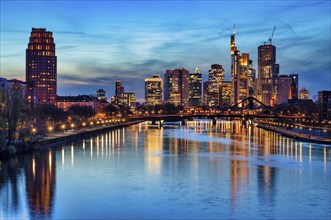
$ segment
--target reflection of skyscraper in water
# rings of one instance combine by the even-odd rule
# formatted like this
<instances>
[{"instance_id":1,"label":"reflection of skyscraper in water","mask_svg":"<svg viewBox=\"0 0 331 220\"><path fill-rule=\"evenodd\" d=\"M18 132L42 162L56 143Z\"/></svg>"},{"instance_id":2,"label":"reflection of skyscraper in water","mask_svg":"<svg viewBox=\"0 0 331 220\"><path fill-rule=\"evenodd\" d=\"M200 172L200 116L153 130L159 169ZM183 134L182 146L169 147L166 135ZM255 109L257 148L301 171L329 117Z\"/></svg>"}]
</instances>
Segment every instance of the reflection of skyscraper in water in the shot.
<instances>
[{"instance_id":1,"label":"reflection of skyscraper in water","mask_svg":"<svg viewBox=\"0 0 331 220\"><path fill-rule=\"evenodd\" d=\"M231 150L232 154L235 158L231 160L230 165L230 191L231 205L233 209L234 209L236 205L236 201L238 197L242 197L242 194L245 194L248 186L247 187L248 181L249 171L248 164L247 160L249 152L247 151L249 150L246 146L242 146L235 143L232 143ZM239 156L243 158L244 159L234 159ZM241 124L236 124L237 130L240 125Z\"/></svg>"},{"instance_id":2,"label":"reflection of skyscraper in water","mask_svg":"<svg viewBox=\"0 0 331 220\"><path fill-rule=\"evenodd\" d=\"M52 211L53 201L55 194L56 175L55 154L51 151L41 151L36 153L33 158L25 163L26 183L27 194L28 198L28 202L31 218L41 218L45 217L47 218L51 218Z\"/></svg>"},{"instance_id":3,"label":"reflection of skyscraper in water","mask_svg":"<svg viewBox=\"0 0 331 220\"><path fill-rule=\"evenodd\" d=\"M258 184L258 192L259 196L258 197L263 205L266 205L274 203L275 192L275 188L276 168L268 166L258 166L257 172Z\"/></svg>"},{"instance_id":4,"label":"reflection of skyscraper in water","mask_svg":"<svg viewBox=\"0 0 331 220\"><path fill-rule=\"evenodd\" d=\"M163 129L150 129L145 132L145 156L147 164L147 168L149 172L151 172L155 174L159 174L161 170L162 165L162 161L163 141Z\"/></svg>"}]
</instances>

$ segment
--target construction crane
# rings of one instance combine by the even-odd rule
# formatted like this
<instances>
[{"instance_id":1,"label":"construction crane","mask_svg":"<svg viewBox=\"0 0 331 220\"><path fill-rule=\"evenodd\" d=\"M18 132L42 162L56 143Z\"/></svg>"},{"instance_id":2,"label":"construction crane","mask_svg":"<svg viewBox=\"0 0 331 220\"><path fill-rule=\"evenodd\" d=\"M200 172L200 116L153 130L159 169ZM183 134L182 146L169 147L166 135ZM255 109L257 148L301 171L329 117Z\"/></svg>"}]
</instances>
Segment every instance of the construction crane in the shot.
<instances>
[{"instance_id":1,"label":"construction crane","mask_svg":"<svg viewBox=\"0 0 331 220\"><path fill-rule=\"evenodd\" d=\"M272 40L276 27L277 26L274 26L273 31L271 37L270 36L268 40L270 45L272 44Z\"/></svg>"}]
</instances>

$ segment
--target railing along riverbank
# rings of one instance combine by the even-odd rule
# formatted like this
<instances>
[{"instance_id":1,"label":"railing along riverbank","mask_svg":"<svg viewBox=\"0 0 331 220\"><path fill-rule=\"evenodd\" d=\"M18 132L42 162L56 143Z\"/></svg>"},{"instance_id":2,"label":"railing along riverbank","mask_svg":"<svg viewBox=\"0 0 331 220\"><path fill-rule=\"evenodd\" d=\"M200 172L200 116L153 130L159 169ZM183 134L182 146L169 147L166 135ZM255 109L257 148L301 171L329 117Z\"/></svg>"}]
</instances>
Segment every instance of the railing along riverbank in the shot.
<instances>
[{"instance_id":1,"label":"railing along riverbank","mask_svg":"<svg viewBox=\"0 0 331 220\"><path fill-rule=\"evenodd\" d=\"M270 131L278 133L286 137L292 138L297 140L306 142L322 144L326 144L331 146L331 140L330 138L326 138L321 136L304 133L299 133L298 131L294 131L292 130L274 126L272 125L262 123L258 123L257 127Z\"/></svg>"},{"instance_id":2,"label":"railing along riverbank","mask_svg":"<svg viewBox=\"0 0 331 220\"><path fill-rule=\"evenodd\" d=\"M100 132L119 128L140 123L144 121L145 120L134 120L136 121L131 121L125 122L109 125L96 127L92 128L88 128L82 129L75 131L68 133L70 132L61 132L48 136L43 139L39 141L34 145L34 149L37 150L53 146L53 145L57 145L61 143L64 143L80 139L87 136L93 135Z\"/></svg>"}]
</instances>

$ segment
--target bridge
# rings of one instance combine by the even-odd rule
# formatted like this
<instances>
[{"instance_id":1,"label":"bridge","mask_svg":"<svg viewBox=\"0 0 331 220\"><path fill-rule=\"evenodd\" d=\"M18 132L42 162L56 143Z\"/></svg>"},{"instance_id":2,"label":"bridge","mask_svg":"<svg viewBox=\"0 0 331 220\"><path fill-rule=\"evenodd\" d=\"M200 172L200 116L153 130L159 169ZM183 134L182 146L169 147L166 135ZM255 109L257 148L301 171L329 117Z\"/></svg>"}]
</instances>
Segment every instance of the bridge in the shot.
<instances>
[{"instance_id":1,"label":"bridge","mask_svg":"<svg viewBox=\"0 0 331 220\"><path fill-rule=\"evenodd\" d=\"M219 110L195 111L181 112L177 114L159 114L143 115L130 117L127 119L144 120L152 121L153 125L157 122L161 122L166 121L171 122L176 121L180 121L185 125L187 120L193 120L193 118L207 118L213 120L213 125L216 125L216 118L225 118L228 120L238 119L243 120L252 120L257 118L274 119L299 119L299 116L288 116L275 113L274 108L270 107L259 101L253 97L249 97L230 107L223 109ZM240 105L244 105L244 107L239 107Z\"/></svg>"}]
</instances>

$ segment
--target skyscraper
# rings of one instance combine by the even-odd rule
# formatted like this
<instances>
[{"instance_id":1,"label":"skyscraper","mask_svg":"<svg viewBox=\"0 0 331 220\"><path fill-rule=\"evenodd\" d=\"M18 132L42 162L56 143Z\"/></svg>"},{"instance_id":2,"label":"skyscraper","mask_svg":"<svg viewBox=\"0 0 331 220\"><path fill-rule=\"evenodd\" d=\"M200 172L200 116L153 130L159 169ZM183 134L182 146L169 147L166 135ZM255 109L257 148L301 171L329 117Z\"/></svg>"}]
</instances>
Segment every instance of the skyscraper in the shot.
<instances>
[{"instance_id":1,"label":"skyscraper","mask_svg":"<svg viewBox=\"0 0 331 220\"><path fill-rule=\"evenodd\" d=\"M258 99L262 102L267 105L273 105L275 101L277 90L277 78L279 74L279 66L276 62L276 47L271 44L265 44L258 47Z\"/></svg>"},{"instance_id":2,"label":"skyscraper","mask_svg":"<svg viewBox=\"0 0 331 220\"><path fill-rule=\"evenodd\" d=\"M145 79L145 104L148 106L153 106L157 105L162 104L162 78L159 76L161 75L153 75L153 77Z\"/></svg>"},{"instance_id":3,"label":"skyscraper","mask_svg":"<svg viewBox=\"0 0 331 220\"><path fill-rule=\"evenodd\" d=\"M165 83L164 81L165 89L165 101L168 101L176 106L188 106L189 104L189 71L183 68L178 68L180 69L175 69L171 71L169 70L168 69L164 75Z\"/></svg>"},{"instance_id":4,"label":"skyscraper","mask_svg":"<svg viewBox=\"0 0 331 220\"><path fill-rule=\"evenodd\" d=\"M211 64L211 68L209 71L208 79L209 81L207 91L207 103L206 103L208 106L215 107L220 105L221 101L220 89L223 81L224 81L224 78L225 72L221 64L213 64L212 66Z\"/></svg>"},{"instance_id":5,"label":"skyscraper","mask_svg":"<svg viewBox=\"0 0 331 220\"><path fill-rule=\"evenodd\" d=\"M290 94L291 84L292 80L290 76L286 75L279 75L278 79L277 96L277 104L288 103L288 99L290 99Z\"/></svg>"},{"instance_id":6,"label":"skyscraper","mask_svg":"<svg viewBox=\"0 0 331 220\"><path fill-rule=\"evenodd\" d=\"M298 74L292 74L290 75L289 75L291 79L291 87L290 85L291 90L290 99L295 100L299 99L298 98L298 89L299 79Z\"/></svg>"},{"instance_id":7,"label":"skyscraper","mask_svg":"<svg viewBox=\"0 0 331 220\"><path fill-rule=\"evenodd\" d=\"M310 99L310 94L309 90L306 89L306 87L302 87L299 91L299 99Z\"/></svg>"},{"instance_id":8,"label":"skyscraper","mask_svg":"<svg viewBox=\"0 0 331 220\"><path fill-rule=\"evenodd\" d=\"M28 102L33 106L37 104L56 104L57 84L57 58L55 55L55 45L52 32L46 30L46 28L32 28L32 30L27 49L26 50L26 82L31 86L29 90L28 98Z\"/></svg>"},{"instance_id":9,"label":"skyscraper","mask_svg":"<svg viewBox=\"0 0 331 220\"><path fill-rule=\"evenodd\" d=\"M249 60L249 67L248 84L249 92L249 96L255 96L256 94L256 71L253 67L253 61L251 60Z\"/></svg>"},{"instance_id":10,"label":"skyscraper","mask_svg":"<svg viewBox=\"0 0 331 220\"><path fill-rule=\"evenodd\" d=\"M288 103L288 100L294 100L298 99L298 74L292 74L290 75L279 75L277 78L277 91L276 102L277 104Z\"/></svg>"},{"instance_id":11,"label":"skyscraper","mask_svg":"<svg viewBox=\"0 0 331 220\"><path fill-rule=\"evenodd\" d=\"M115 97L115 105L116 105L120 104L120 100L122 100L122 98L124 91L124 87L122 85L122 80L116 80L115 85L115 94L114 99Z\"/></svg>"},{"instance_id":12,"label":"skyscraper","mask_svg":"<svg viewBox=\"0 0 331 220\"><path fill-rule=\"evenodd\" d=\"M249 58L249 54L244 52L241 56L240 52L235 45L235 34L234 32L232 36L231 34L230 48L231 60L231 79L233 91L232 104L235 104L241 101L249 96L249 92L253 87L253 76L249 75L251 74L255 74L255 72L252 67L252 62Z\"/></svg>"},{"instance_id":13,"label":"skyscraper","mask_svg":"<svg viewBox=\"0 0 331 220\"><path fill-rule=\"evenodd\" d=\"M190 88L189 93L189 105L194 106L199 106L201 105L201 101L202 83L202 75L197 67L195 71L196 72L189 74L190 80L189 84Z\"/></svg>"}]
</instances>

